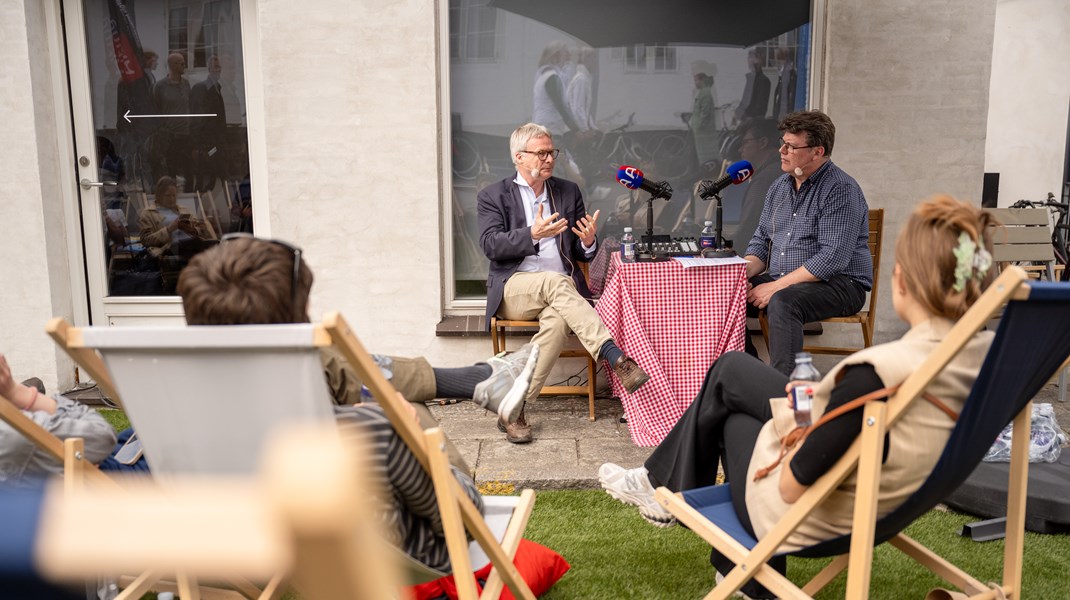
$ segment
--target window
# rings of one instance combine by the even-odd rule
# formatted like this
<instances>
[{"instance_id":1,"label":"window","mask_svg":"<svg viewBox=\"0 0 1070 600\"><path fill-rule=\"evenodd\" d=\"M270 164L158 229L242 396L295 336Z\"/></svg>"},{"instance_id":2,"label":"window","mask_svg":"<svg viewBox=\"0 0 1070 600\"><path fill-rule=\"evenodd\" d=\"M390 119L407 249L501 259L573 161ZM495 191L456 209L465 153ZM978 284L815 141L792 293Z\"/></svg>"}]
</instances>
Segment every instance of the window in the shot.
<instances>
[{"instance_id":1,"label":"window","mask_svg":"<svg viewBox=\"0 0 1070 600\"><path fill-rule=\"evenodd\" d=\"M238 22L237 5L236 0L211 0L203 1L191 0L180 5L173 1L168 14L168 43L169 53L178 53L185 56L187 64L190 69L208 68L211 56L228 54L235 55L240 49L236 47L238 41L235 36L227 33L234 31Z\"/></svg>"},{"instance_id":2,"label":"window","mask_svg":"<svg viewBox=\"0 0 1070 600\"><path fill-rule=\"evenodd\" d=\"M456 62L480 62L496 60L496 40L498 17L498 10L487 6L489 0L450 0L450 58Z\"/></svg>"},{"instance_id":3,"label":"window","mask_svg":"<svg viewBox=\"0 0 1070 600\"><path fill-rule=\"evenodd\" d=\"M805 107L810 53L810 4L765 1L746 7L746 18L721 13L731 4L692 0L687 7L660 14L655 39L648 39L653 29L643 15L658 4L634 0L608 16L591 2L555 3L473 0L441 0L448 6L450 43L448 145L450 167L446 199L446 272L448 309L477 313L485 304L488 261L480 248L476 196L486 185L515 176L507 138L517 126L535 119L553 131L555 145L566 150L555 165L555 175L580 183L588 213L600 209L599 240L614 238L627 225L642 233L646 230L646 193L634 196L614 180L617 168L625 164L641 168L648 179L668 181L675 191L671 202L655 206L655 233L697 237L709 203L691 199L691 191L698 180L717 177L725 165L739 158L740 123L746 118L777 117L773 89L760 98L748 90L749 52L759 46L768 57L761 71L774 88L777 84L776 47L793 48L798 84L784 103L793 110ZM584 86L585 93L569 94L569 86ZM748 97L749 112L739 106ZM585 105L569 104L585 97ZM724 194L727 212L731 194Z\"/></svg>"},{"instance_id":4,"label":"window","mask_svg":"<svg viewBox=\"0 0 1070 600\"><path fill-rule=\"evenodd\" d=\"M611 52L610 56L618 60L623 60L625 72L672 72L677 70L677 57L676 48L663 45L645 44L627 46Z\"/></svg>"}]
</instances>

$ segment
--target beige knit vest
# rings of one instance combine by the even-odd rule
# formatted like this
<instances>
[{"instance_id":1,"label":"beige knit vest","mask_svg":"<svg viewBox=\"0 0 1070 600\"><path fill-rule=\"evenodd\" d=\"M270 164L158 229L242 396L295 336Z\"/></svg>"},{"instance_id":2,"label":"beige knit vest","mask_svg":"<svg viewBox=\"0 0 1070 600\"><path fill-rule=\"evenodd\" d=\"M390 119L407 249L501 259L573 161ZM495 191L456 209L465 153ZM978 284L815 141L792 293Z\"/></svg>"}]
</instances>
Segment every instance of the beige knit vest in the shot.
<instances>
[{"instance_id":1,"label":"beige knit vest","mask_svg":"<svg viewBox=\"0 0 1070 600\"><path fill-rule=\"evenodd\" d=\"M889 453L882 467L878 499L878 516L886 515L900 505L921 486L938 459L954 425L950 418L930 403L918 398L890 430ZM898 385L925 362L931 352L953 327L952 321L934 318L912 328L898 341L867 348L846 358L824 377L815 390L813 420L819 419L827 407L831 391L845 366L866 363L872 365L886 387ZM758 538L762 538L791 506L781 500L778 485L786 460L760 481L753 481L755 471L774 462L780 451L780 438L796 426L786 398L772 398L771 402L774 418L765 424L758 438L748 470L746 500L751 522ZM857 476L852 474L817 507L810 514L780 547L780 551L791 551L848 533L851 529ZM926 389L958 414L961 410L994 336L990 331L977 333Z\"/></svg>"}]
</instances>

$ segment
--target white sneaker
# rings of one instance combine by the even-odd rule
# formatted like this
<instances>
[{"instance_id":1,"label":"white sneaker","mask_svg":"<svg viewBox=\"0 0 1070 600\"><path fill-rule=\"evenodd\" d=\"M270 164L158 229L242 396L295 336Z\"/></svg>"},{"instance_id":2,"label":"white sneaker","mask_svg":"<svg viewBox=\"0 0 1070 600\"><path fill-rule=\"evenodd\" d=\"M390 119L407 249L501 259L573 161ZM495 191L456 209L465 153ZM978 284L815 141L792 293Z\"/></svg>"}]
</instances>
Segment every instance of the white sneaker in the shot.
<instances>
[{"instance_id":1,"label":"white sneaker","mask_svg":"<svg viewBox=\"0 0 1070 600\"><path fill-rule=\"evenodd\" d=\"M482 407L496 412L503 423L510 424L516 422L523 408L539 352L538 345L529 343L509 355L502 353L485 361L492 367L492 374L474 387L473 400Z\"/></svg>"},{"instance_id":2,"label":"white sneaker","mask_svg":"<svg viewBox=\"0 0 1070 600\"><path fill-rule=\"evenodd\" d=\"M599 480L603 488L614 498L624 503L636 506L644 519L658 527L670 527L676 524L676 518L656 501L654 495L655 491L648 478L648 471L643 467L632 469L627 469L612 463L604 463L599 469Z\"/></svg>"},{"instance_id":3,"label":"white sneaker","mask_svg":"<svg viewBox=\"0 0 1070 600\"><path fill-rule=\"evenodd\" d=\"M736 598L741 598L745 600L753 600L748 596L740 591L735 591L731 597ZM716 585L720 585L723 580L724 580L724 576L720 572L715 570L715 581Z\"/></svg>"}]
</instances>

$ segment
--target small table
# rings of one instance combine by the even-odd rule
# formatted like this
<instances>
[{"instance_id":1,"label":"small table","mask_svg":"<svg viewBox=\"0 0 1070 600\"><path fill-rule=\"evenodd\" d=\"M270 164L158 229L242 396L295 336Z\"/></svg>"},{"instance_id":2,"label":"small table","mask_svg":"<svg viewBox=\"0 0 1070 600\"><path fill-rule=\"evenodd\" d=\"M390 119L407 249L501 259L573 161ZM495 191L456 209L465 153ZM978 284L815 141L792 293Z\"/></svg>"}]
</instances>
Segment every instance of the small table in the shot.
<instances>
[{"instance_id":1,"label":"small table","mask_svg":"<svg viewBox=\"0 0 1070 600\"><path fill-rule=\"evenodd\" d=\"M744 350L747 282L745 265L741 262L685 268L676 260L654 263L621 263L619 252L613 254L612 263L615 270L596 305L596 310L618 345L650 375L650 380L632 395L627 393L610 369L610 379L614 394L621 397L633 442L639 446L655 446L661 442L696 396L711 364L724 352Z\"/></svg>"}]
</instances>

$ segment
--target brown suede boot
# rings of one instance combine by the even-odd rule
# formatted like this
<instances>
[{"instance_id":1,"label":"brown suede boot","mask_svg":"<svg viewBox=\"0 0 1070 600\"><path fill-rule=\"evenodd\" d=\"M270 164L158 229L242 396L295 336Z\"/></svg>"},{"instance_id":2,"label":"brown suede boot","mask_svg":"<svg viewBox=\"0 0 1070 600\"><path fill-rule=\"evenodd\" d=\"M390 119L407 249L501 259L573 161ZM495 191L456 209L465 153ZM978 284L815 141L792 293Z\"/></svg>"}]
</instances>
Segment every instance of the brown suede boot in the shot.
<instances>
[{"instance_id":1,"label":"brown suede boot","mask_svg":"<svg viewBox=\"0 0 1070 600\"><path fill-rule=\"evenodd\" d=\"M514 423L507 423L500 419L498 421L498 429L506 434L506 438L509 443L519 444L530 443L533 439L531 426L526 423L525 415L522 408L520 415Z\"/></svg>"}]
</instances>

